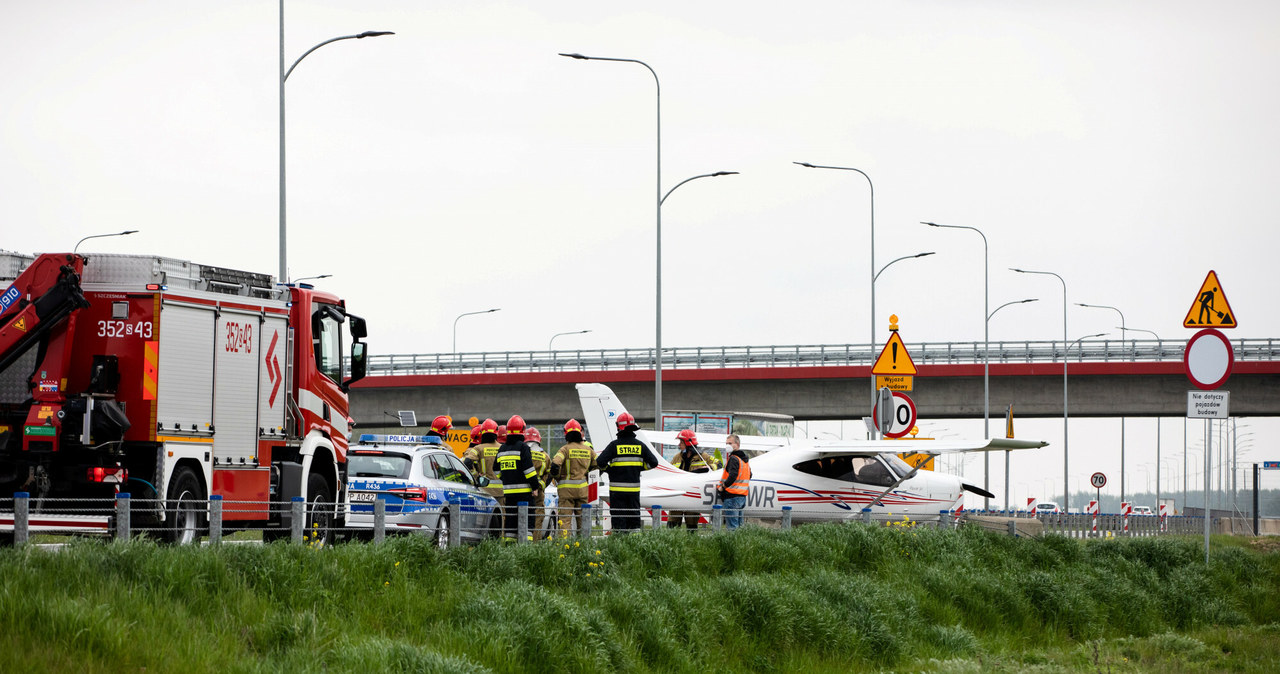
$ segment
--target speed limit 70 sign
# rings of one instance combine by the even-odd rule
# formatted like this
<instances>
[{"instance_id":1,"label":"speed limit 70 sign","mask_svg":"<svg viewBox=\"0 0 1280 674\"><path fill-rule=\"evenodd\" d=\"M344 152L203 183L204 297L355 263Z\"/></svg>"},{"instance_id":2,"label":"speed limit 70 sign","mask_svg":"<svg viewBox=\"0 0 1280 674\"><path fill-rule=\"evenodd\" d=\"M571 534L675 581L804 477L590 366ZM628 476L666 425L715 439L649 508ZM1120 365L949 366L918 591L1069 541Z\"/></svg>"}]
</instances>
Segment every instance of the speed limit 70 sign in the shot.
<instances>
[{"instance_id":1,"label":"speed limit 70 sign","mask_svg":"<svg viewBox=\"0 0 1280 674\"><path fill-rule=\"evenodd\" d=\"M893 404L891 422L888 428L879 428L879 403L873 411L873 418L877 423L877 429L887 438L899 438L907 435L917 422L917 415L915 406L912 400L902 392L894 391L892 400Z\"/></svg>"},{"instance_id":2,"label":"speed limit 70 sign","mask_svg":"<svg viewBox=\"0 0 1280 674\"><path fill-rule=\"evenodd\" d=\"M1100 472L1095 472L1090 479L1091 485L1096 488L1100 489L1105 486L1107 480L1105 475Z\"/></svg>"}]
</instances>

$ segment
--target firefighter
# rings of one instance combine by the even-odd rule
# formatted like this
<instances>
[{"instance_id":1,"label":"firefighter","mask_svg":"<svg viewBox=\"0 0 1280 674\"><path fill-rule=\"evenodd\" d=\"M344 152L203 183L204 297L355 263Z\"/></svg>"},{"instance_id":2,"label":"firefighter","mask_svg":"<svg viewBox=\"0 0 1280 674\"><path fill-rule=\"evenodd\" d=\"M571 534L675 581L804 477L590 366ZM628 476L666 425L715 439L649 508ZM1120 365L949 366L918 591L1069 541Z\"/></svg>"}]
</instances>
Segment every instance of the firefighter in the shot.
<instances>
[{"instance_id":1,"label":"firefighter","mask_svg":"<svg viewBox=\"0 0 1280 674\"><path fill-rule=\"evenodd\" d=\"M479 477L482 473L479 458L479 454L476 448L480 441L481 426L478 424L471 428L469 439L469 447L464 453L462 458L465 467L469 470L473 477Z\"/></svg>"},{"instance_id":2,"label":"firefighter","mask_svg":"<svg viewBox=\"0 0 1280 674\"><path fill-rule=\"evenodd\" d=\"M498 424L492 419L487 418L479 426L480 443L474 448L477 452L479 462L480 474L489 480L489 484L482 489L498 501L500 507L496 508L490 521L490 532L496 535L500 531L504 493L501 477L495 469L494 465L500 446L496 440L497 436Z\"/></svg>"},{"instance_id":3,"label":"firefighter","mask_svg":"<svg viewBox=\"0 0 1280 674\"><path fill-rule=\"evenodd\" d=\"M659 462L651 449L635 436L639 427L631 413L623 412L617 419L617 438L607 446L597 459L597 466L610 477L610 504L614 531L627 533L640 528L640 472L656 467Z\"/></svg>"},{"instance_id":4,"label":"firefighter","mask_svg":"<svg viewBox=\"0 0 1280 674\"><path fill-rule=\"evenodd\" d=\"M740 448L740 440L738 434L731 434L725 439L730 451L716 492L721 498L724 509L726 527L731 530L741 526L743 509L745 508L751 473L746 455Z\"/></svg>"},{"instance_id":5,"label":"firefighter","mask_svg":"<svg viewBox=\"0 0 1280 674\"><path fill-rule=\"evenodd\" d=\"M550 475L557 481L558 499L558 526L564 536L571 531L579 531L582 507L589 501L588 475L595 466L598 455L585 441L582 426L576 419L570 419L564 426L565 444L558 451L551 462Z\"/></svg>"},{"instance_id":6,"label":"firefighter","mask_svg":"<svg viewBox=\"0 0 1280 674\"><path fill-rule=\"evenodd\" d=\"M543 485L537 476L529 445L524 441L525 423L521 416L515 415L506 424L506 439L497 455L495 466L501 476L504 492L504 540L515 540L518 530L518 504L523 503L530 504L530 509L528 523L531 540L533 528L532 504L541 496Z\"/></svg>"},{"instance_id":7,"label":"firefighter","mask_svg":"<svg viewBox=\"0 0 1280 674\"><path fill-rule=\"evenodd\" d=\"M677 434L680 450L676 457L676 465L679 469L693 473L706 473L711 470L706 457L698 446L696 433L691 429L684 429ZM687 511L671 510L668 515L668 528L674 528L680 526L682 519L687 529L691 531L696 530L700 517L700 513L696 511Z\"/></svg>"},{"instance_id":8,"label":"firefighter","mask_svg":"<svg viewBox=\"0 0 1280 674\"><path fill-rule=\"evenodd\" d=\"M432 423L430 428L426 434L429 437L436 437L441 438L442 445L452 427L452 421L450 417L446 415L440 415L435 418Z\"/></svg>"},{"instance_id":9,"label":"firefighter","mask_svg":"<svg viewBox=\"0 0 1280 674\"><path fill-rule=\"evenodd\" d=\"M525 441L529 446L537 477L544 486L549 484L550 462L547 452L541 445L541 438L540 431L534 425L526 426L524 437ZM548 519L545 501L545 490L541 497L530 503L530 516L536 522L532 530L535 539L547 538L552 534L551 530L547 527Z\"/></svg>"}]
</instances>

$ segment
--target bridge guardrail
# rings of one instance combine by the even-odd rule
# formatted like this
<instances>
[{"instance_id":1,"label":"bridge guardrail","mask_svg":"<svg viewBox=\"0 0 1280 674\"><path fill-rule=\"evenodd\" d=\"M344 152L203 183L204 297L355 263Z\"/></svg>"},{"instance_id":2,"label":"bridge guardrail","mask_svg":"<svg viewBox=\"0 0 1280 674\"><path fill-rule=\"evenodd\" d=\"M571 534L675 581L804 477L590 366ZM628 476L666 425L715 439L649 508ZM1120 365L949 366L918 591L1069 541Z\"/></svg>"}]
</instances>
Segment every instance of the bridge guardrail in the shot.
<instances>
[{"instance_id":1,"label":"bridge guardrail","mask_svg":"<svg viewBox=\"0 0 1280 674\"><path fill-rule=\"evenodd\" d=\"M618 349L373 355L369 360L368 375L410 375L576 371L653 370L654 348ZM882 350L877 344L692 347L663 348L663 369L780 367L870 366ZM1081 342L1071 348L1068 362L1154 362L1183 360L1184 340L1102 340ZM1054 341L990 341L990 362L999 364L1062 362L1064 342ZM928 343L909 344L908 349L916 365L983 363L983 342ZM1236 361L1267 361L1280 359L1280 339L1257 338L1232 340Z\"/></svg>"}]
</instances>

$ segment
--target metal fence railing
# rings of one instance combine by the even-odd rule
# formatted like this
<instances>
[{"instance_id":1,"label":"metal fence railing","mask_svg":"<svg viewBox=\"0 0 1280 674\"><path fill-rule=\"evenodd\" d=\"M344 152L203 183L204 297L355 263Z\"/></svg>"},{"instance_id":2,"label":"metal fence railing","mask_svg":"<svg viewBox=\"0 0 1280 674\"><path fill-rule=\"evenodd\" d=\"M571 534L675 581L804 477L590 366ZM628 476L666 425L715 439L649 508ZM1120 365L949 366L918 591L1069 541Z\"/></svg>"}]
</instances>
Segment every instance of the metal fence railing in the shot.
<instances>
[{"instance_id":1,"label":"metal fence railing","mask_svg":"<svg viewBox=\"0 0 1280 674\"><path fill-rule=\"evenodd\" d=\"M522 504L513 509L468 506L457 502L437 509L434 521L408 520L389 510L384 499L377 499L363 521L344 505L308 503L299 497L287 502L225 501L216 494L207 500L181 504L133 498L124 492L111 499L41 499L34 511L30 496L20 492L10 499L0 499L0 530L20 547L40 535L91 535L123 541L139 536L180 543L222 543L231 531L244 530L242 515L269 516L280 525L262 529L262 541L286 540L315 547L326 546L340 539L383 542L389 534L413 533L431 536L441 548L502 538L523 542L571 538L580 540L621 533L629 523L639 530L684 525L699 532L712 533L728 528L728 514L720 504L700 511L668 513L660 507L626 512L588 505L571 508ZM868 508L849 521L880 526L944 528L977 527L1018 536L1059 535L1074 538L1193 535L1204 531L1204 517L1168 516L1138 516L950 510L922 517L875 515ZM743 519L747 526L792 529L794 512L789 506L764 518L750 510ZM1214 531L1229 533L1215 516L1210 524ZM228 513L234 526L226 525Z\"/></svg>"},{"instance_id":2,"label":"metal fence railing","mask_svg":"<svg viewBox=\"0 0 1280 674\"><path fill-rule=\"evenodd\" d=\"M371 356L368 365L369 376L386 375L582 371L652 370L655 362L653 348L620 349L481 352L434 354L396 354ZM663 369L696 369L773 367L872 366L882 346L849 344L693 347L663 348ZM1063 341L992 341L985 350L983 341L972 342L916 343L907 348L916 365L982 363L984 351L989 354L991 363L1021 363L1062 362L1064 355ZM1183 360L1184 340L1149 339L1145 340L1090 340L1070 343L1069 362L1151 362ZM1236 361L1268 361L1280 359L1280 339L1262 338L1231 341Z\"/></svg>"}]
</instances>

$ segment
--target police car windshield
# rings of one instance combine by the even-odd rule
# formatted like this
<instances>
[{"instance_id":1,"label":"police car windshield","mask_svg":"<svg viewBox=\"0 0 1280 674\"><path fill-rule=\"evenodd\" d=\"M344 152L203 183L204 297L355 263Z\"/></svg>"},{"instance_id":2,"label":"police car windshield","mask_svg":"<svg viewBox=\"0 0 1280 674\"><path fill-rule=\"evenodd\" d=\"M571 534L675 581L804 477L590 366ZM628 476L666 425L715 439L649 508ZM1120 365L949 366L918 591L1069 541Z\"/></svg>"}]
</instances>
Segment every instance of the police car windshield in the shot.
<instances>
[{"instance_id":1,"label":"police car windshield","mask_svg":"<svg viewBox=\"0 0 1280 674\"><path fill-rule=\"evenodd\" d=\"M348 473L355 477L375 477L398 478L403 479L408 477L411 469L411 459L407 455L381 452L376 454L360 453L349 454Z\"/></svg>"}]
</instances>

